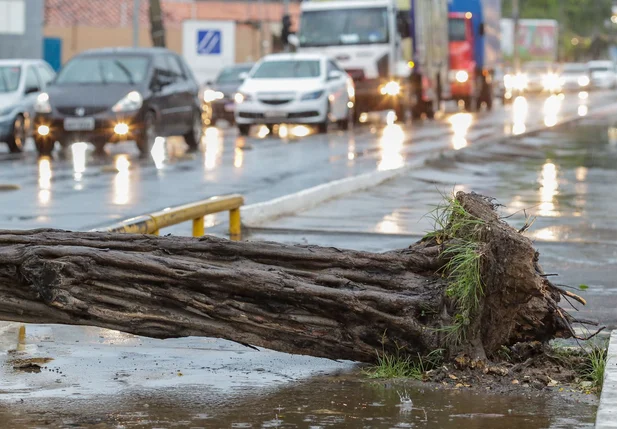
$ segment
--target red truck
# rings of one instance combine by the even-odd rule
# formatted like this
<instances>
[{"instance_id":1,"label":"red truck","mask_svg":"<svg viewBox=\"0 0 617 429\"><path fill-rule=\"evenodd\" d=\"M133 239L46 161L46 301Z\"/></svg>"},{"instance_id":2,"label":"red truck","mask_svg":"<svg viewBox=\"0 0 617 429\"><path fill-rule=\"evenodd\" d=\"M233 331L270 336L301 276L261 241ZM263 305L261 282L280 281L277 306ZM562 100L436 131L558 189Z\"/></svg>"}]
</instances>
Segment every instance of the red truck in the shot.
<instances>
[{"instance_id":1,"label":"red truck","mask_svg":"<svg viewBox=\"0 0 617 429\"><path fill-rule=\"evenodd\" d=\"M473 111L479 110L482 104L486 105L487 109L491 109L494 95L493 84L496 69L501 59L500 40L500 28L499 21L501 13L500 0L449 0L449 29L450 71L449 80L451 87L452 99L463 102L466 110Z\"/></svg>"}]
</instances>

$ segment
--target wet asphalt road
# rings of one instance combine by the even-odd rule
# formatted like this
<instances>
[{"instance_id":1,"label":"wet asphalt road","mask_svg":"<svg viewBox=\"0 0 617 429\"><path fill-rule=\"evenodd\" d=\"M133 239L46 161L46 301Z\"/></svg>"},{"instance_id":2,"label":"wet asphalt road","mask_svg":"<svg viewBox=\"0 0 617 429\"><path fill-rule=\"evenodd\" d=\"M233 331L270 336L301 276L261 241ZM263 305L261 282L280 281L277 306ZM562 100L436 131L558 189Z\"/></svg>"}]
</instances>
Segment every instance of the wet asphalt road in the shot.
<instances>
[{"instance_id":1,"label":"wet asphalt road","mask_svg":"<svg viewBox=\"0 0 617 429\"><path fill-rule=\"evenodd\" d=\"M407 160L441 150L471 146L481 139L493 139L522 132L538 126L553 126L564 118L585 115L616 100L615 93L589 93L587 99L570 93L562 100L555 97L539 97L518 100L515 104L474 115L451 112L455 106L449 106L450 113L437 120L398 126L384 126L383 117L374 124L365 124L348 133L332 129L329 135L316 135L304 127L279 129L280 136L264 136L265 128L253 130L259 134L248 138L238 137L234 129L207 128L200 152L186 155L183 141L174 137L154 148L152 159L140 161L132 142L110 147L106 157L94 157L88 144L76 144L70 153L56 154L53 159L38 159L30 146L24 155L12 156L0 147L0 184L17 184L21 190L0 192L0 229L21 229L48 227L81 230L104 226L126 218L217 195L232 193L244 194L247 204L268 200L330 181L370 171L401 168Z\"/></svg>"}]
</instances>

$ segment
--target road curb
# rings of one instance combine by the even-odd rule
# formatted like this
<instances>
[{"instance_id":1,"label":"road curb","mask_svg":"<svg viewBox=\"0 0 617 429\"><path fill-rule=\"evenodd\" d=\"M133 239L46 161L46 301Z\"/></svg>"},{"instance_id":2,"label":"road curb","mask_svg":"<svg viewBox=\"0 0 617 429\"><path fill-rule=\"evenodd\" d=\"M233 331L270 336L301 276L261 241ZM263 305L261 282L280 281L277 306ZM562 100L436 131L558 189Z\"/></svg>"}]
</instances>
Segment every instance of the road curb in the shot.
<instances>
[{"instance_id":1,"label":"road curb","mask_svg":"<svg viewBox=\"0 0 617 429\"><path fill-rule=\"evenodd\" d=\"M517 135L504 136L497 138L488 137L467 148L456 150L451 148L436 150L424 156L420 156L413 161L396 170L380 171L369 172L354 176L329 182L294 193L263 202L241 207L242 223L246 228L258 227L269 221L285 216L292 215L315 207L329 200L336 199L348 194L372 188L397 177L412 169L421 167L433 160L452 156L465 150L480 149L489 144L499 144L512 139L518 139L574 123L593 116L605 114L615 109L615 105L611 108L605 107L584 116L572 116L565 118L553 127L537 126Z\"/></svg>"},{"instance_id":2,"label":"road curb","mask_svg":"<svg viewBox=\"0 0 617 429\"><path fill-rule=\"evenodd\" d=\"M617 429L617 330L612 330L610 337L603 386L596 418L595 429Z\"/></svg>"},{"instance_id":3,"label":"road curb","mask_svg":"<svg viewBox=\"0 0 617 429\"><path fill-rule=\"evenodd\" d=\"M8 331L12 328L17 326L21 323L13 322L0 321L0 335L1 335Z\"/></svg>"},{"instance_id":4,"label":"road curb","mask_svg":"<svg viewBox=\"0 0 617 429\"><path fill-rule=\"evenodd\" d=\"M414 165L407 165L396 170L376 171L329 182L294 193L263 202L245 206L241 208L242 225L249 227L256 227L268 221L312 208L328 200L335 199L347 194L371 188L396 177L408 170L424 163L415 162Z\"/></svg>"}]
</instances>

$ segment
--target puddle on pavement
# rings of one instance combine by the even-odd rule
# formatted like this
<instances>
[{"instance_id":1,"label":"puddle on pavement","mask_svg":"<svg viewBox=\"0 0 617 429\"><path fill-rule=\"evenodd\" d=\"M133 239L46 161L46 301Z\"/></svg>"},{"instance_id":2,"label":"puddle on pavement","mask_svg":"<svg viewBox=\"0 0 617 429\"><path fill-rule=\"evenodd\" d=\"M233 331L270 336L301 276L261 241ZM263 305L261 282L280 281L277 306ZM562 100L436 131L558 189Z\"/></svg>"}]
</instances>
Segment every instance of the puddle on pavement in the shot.
<instances>
[{"instance_id":1,"label":"puddle on pavement","mask_svg":"<svg viewBox=\"0 0 617 429\"><path fill-rule=\"evenodd\" d=\"M525 395L509 395L499 396L465 390L443 391L422 384L388 381L367 381L359 377L344 375L333 377L324 377L279 390L269 395L252 396L250 400L239 399L226 401L223 406L215 393L198 390L175 390L150 394L138 392L102 404L96 399L67 398L65 402L39 410L33 404L0 405L0 420L13 429L38 427L42 424L50 428L81 427L141 428L161 427L170 428L385 428L491 428L500 427L512 429L569 428L592 428L595 417L595 399L590 396L583 397L584 402L571 398L553 396L534 390ZM40 399L36 403L45 407L45 399Z\"/></svg>"}]
</instances>

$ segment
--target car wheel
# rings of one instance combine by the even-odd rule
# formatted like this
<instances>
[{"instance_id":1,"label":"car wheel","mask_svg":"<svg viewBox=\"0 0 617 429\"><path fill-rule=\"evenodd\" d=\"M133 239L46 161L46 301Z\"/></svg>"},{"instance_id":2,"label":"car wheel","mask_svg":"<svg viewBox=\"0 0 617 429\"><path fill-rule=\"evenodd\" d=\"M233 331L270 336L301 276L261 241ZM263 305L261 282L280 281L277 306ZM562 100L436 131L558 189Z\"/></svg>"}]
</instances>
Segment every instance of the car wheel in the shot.
<instances>
[{"instance_id":1,"label":"car wheel","mask_svg":"<svg viewBox=\"0 0 617 429\"><path fill-rule=\"evenodd\" d=\"M328 128L330 111L330 106L329 102L328 102L324 119L323 121L317 124L318 132L320 134L325 134L328 132Z\"/></svg>"},{"instance_id":2,"label":"car wheel","mask_svg":"<svg viewBox=\"0 0 617 429\"><path fill-rule=\"evenodd\" d=\"M246 124L238 124L238 130L240 135L243 136L248 136L250 131L250 125Z\"/></svg>"},{"instance_id":3,"label":"car wheel","mask_svg":"<svg viewBox=\"0 0 617 429\"><path fill-rule=\"evenodd\" d=\"M337 122L339 129L346 131L350 129L354 123L355 117L354 107L347 109L347 117Z\"/></svg>"},{"instance_id":4,"label":"car wheel","mask_svg":"<svg viewBox=\"0 0 617 429\"><path fill-rule=\"evenodd\" d=\"M22 152L25 144L27 132L26 134L25 117L19 113L16 117L13 123L12 132L8 139L8 143L9 149L11 153L18 153Z\"/></svg>"},{"instance_id":5,"label":"car wheel","mask_svg":"<svg viewBox=\"0 0 617 429\"><path fill-rule=\"evenodd\" d=\"M39 136L34 137L36 149L39 155L44 156L50 156L53 150L55 145L55 141L51 140L51 139Z\"/></svg>"},{"instance_id":6,"label":"car wheel","mask_svg":"<svg viewBox=\"0 0 617 429\"><path fill-rule=\"evenodd\" d=\"M201 116L199 113L195 112L193 116L193 121L192 126L190 132L184 135L185 142L188 146L190 151L195 151L198 149L203 133L203 124Z\"/></svg>"},{"instance_id":7,"label":"car wheel","mask_svg":"<svg viewBox=\"0 0 617 429\"><path fill-rule=\"evenodd\" d=\"M148 156L154 144L154 142L157 136L157 130L155 113L152 111L147 111L144 117L143 128L142 133L136 141L141 157L145 157Z\"/></svg>"}]
</instances>

